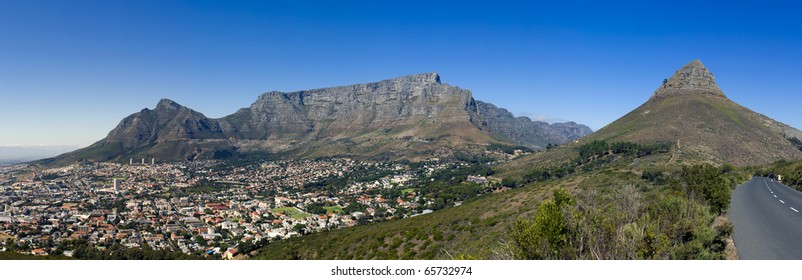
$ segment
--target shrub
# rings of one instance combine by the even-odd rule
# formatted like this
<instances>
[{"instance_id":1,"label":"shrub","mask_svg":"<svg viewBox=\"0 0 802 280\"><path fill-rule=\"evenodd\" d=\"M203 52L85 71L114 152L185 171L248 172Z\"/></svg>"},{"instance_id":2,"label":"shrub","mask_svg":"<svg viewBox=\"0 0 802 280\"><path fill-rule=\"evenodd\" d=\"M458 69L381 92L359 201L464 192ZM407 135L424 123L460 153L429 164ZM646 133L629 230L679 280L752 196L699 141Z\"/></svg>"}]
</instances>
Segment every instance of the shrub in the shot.
<instances>
[{"instance_id":1,"label":"shrub","mask_svg":"<svg viewBox=\"0 0 802 280\"><path fill-rule=\"evenodd\" d=\"M708 203L714 213L721 214L729 207L731 195L731 190L722 176L720 170L710 165L697 165L690 167L683 167L683 179L687 182L688 189L691 194L700 194Z\"/></svg>"},{"instance_id":2,"label":"shrub","mask_svg":"<svg viewBox=\"0 0 802 280\"><path fill-rule=\"evenodd\" d=\"M513 226L512 237L519 249L519 256L526 259L551 259L560 258L563 250L566 246L569 238L569 231L567 222L562 212L561 206L570 204L572 200L569 194L564 189L558 189L554 191L554 199L551 199L543 201L533 219L518 219Z\"/></svg>"}]
</instances>

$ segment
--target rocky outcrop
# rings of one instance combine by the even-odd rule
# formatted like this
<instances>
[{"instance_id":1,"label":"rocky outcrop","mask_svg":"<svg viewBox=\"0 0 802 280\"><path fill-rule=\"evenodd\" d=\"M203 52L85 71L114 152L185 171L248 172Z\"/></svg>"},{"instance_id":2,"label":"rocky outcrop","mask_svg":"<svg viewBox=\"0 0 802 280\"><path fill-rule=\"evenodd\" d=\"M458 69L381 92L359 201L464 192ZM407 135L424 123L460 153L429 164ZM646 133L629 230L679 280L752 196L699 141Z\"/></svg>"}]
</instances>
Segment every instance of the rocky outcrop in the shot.
<instances>
[{"instance_id":1,"label":"rocky outcrop","mask_svg":"<svg viewBox=\"0 0 802 280\"><path fill-rule=\"evenodd\" d=\"M709 95L727 98L716 83L714 75L698 60L694 60L680 68L655 91L651 98L662 98L677 95L685 95L689 94L696 95Z\"/></svg>"}]
</instances>

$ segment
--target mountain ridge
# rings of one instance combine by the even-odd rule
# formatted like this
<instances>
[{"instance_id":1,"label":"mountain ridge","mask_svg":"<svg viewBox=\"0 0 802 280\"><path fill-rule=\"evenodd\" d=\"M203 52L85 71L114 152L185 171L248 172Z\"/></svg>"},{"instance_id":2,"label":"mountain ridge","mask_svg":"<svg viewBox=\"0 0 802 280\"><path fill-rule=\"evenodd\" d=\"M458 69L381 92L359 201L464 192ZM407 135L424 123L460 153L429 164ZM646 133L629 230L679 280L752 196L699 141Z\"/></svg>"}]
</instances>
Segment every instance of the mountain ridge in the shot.
<instances>
[{"instance_id":1,"label":"mountain ridge","mask_svg":"<svg viewBox=\"0 0 802 280\"><path fill-rule=\"evenodd\" d=\"M86 148L48 160L52 162L71 160L114 160L123 161L128 157L158 157L168 160L223 157L242 152L292 153L311 157L339 155L354 156L369 155L433 157L439 154L434 150L467 144L480 144L501 143L521 145L536 149L567 142L591 132L586 126L573 123L548 124L515 117L505 109L473 99L471 91L442 83L439 74L431 72L393 78L377 82L288 92L270 91L259 95L251 105L221 118L211 118L169 99L161 99L153 109L146 108L125 118L103 139Z\"/></svg>"}]
</instances>

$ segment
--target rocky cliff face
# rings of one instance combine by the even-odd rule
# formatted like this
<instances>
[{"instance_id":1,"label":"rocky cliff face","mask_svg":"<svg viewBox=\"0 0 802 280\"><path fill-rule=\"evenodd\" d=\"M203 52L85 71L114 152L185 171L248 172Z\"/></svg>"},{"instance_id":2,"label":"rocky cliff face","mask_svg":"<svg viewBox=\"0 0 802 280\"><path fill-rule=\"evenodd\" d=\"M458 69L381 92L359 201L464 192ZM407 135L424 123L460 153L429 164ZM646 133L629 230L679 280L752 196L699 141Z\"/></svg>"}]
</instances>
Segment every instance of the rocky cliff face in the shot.
<instances>
[{"instance_id":1,"label":"rocky cliff face","mask_svg":"<svg viewBox=\"0 0 802 280\"><path fill-rule=\"evenodd\" d=\"M562 144L592 133L591 129L584 125L580 125L573 122L549 124L544 122L534 121L526 117L514 117L510 112L503 108L499 108L492 104L480 101L476 101L475 111L472 111L472 122L482 129L503 137L517 144L526 146L537 149L545 148L549 144Z\"/></svg>"},{"instance_id":2,"label":"rocky cliff face","mask_svg":"<svg viewBox=\"0 0 802 280\"><path fill-rule=\"evenodd\" d=\"M591 133L586 126L568 123L550 125L523 117L516 118L506 110L484 102L474 100L469 90L441 83L438 73L425 73L371 83L292 92L268 92L260 95L252 105L220 119L212 119L167 99L161 100L153 110L145 109L126 118L104 139L89 147L67 155L71 158L103 160L146 154L152 156L170 154L169 160L224 156L237 152L254 151L280 152L293 151L305 156L338 155L386 155L425 154L429 151L460 146L464 144L513 143L539 149L549 144L561 144Z\"/></svg>"},{"instance_id":3,"label":"rocky cliff face","mask_svg":"<svg viewBox=\"0 0 802 280\"><path fill-rule=\"evenodd\" d=\"M240 128L233 136L255 140L262 139L283 138L289 135L295 138L348 136L353 130L369 130L396 126L459 122L465 122L469 119L465 109L472 101L470 92L457 87L441 84L437 73L428 73L371 83L286 93L280 92L270 92L263 94L251 106L222 119Z\"/></svg>"},{"instance_id":4,"label":"rocky cliff face","mask_svg":"<svg viewBox=\"0 0 802 280\"><path fill-rule=\"evenodd\" d=\"M698 60L694 60L678 70L655 91L651 98L662 98L677 95L685 95L690 94L715 96L727 98L716 83L714 75Z\"/></svg>"}]
</instances>

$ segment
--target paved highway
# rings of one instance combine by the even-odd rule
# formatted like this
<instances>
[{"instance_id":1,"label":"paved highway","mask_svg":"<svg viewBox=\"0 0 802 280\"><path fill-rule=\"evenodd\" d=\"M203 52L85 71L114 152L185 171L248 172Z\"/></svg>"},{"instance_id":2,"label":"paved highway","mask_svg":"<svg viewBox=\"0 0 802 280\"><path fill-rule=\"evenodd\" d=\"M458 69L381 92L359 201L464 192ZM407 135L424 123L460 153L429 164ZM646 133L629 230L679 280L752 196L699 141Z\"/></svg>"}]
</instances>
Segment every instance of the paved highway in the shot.
<instances>
[{"instance_id":1,"label":"paved highway","mask_svg":"<svg viewBox=\"0 0 802 280\"><path fill-rule=\"evenodd\" d=\"M753 259L764 260L787 259L802 260L802 206L802 193L797 191L774 180L762 177L754 177L753 179L736 188L732 196L731 206L728 212L730 220L734 226L734 240L740 259Z\"/></svg>"}]
</instances>

